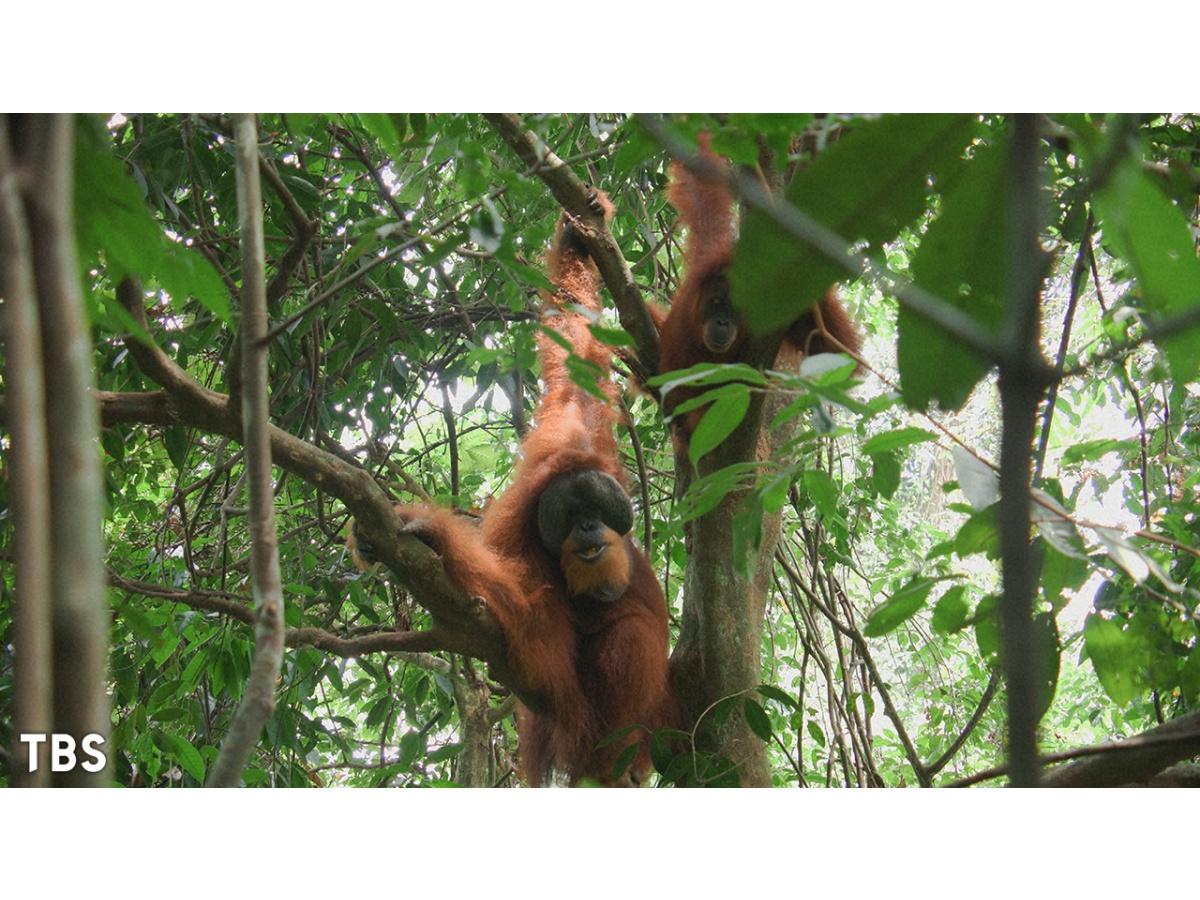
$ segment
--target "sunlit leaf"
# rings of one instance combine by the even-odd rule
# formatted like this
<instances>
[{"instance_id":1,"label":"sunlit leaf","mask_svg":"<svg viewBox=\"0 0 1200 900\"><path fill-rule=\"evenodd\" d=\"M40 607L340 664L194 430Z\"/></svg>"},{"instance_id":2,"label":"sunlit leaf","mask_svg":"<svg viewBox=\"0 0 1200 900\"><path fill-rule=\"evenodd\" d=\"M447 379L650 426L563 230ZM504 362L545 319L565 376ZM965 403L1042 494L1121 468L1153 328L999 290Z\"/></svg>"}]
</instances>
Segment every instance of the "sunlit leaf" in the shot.
<instances>
[{"instance_id":1,"label":"sunlit leaf","mask_svg":"<svg viewBox=\"0 0 1200 900\"><path fill-rule=\"evenodd\" d=\"M919 577L911 580L871 612L863 628L863 634L868 637L879 637L889 633L918 612L924 605L934 581L934 579Z\"/></svg>"}]
</instances>

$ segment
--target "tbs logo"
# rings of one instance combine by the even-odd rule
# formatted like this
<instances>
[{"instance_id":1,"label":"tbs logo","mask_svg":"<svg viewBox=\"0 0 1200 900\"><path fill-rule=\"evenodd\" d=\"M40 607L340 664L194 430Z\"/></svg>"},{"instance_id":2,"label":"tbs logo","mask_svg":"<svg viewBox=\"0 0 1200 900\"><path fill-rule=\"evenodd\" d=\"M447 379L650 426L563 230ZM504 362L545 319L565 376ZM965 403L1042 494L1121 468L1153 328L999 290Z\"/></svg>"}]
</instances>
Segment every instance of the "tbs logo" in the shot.
<instances>
[{"instance_id":1,"label":"tbs logo","mask_svg":"<svg viewBox=\"0 0 1200 900\"><path fill-rule=\"evenodd\" d=\"M104 742L104 738L98 734L88 734L84 736L78 748L86 758L80 761L75 739L68 734L21 733L20 741L28 746L29 772L34 772L38 770L39 747L49 739L51 771L56 773L73 771L78 765L88 772L93 773L101 771L106 765L106 755L100 747Z\"/></svg>"}]
</instances>

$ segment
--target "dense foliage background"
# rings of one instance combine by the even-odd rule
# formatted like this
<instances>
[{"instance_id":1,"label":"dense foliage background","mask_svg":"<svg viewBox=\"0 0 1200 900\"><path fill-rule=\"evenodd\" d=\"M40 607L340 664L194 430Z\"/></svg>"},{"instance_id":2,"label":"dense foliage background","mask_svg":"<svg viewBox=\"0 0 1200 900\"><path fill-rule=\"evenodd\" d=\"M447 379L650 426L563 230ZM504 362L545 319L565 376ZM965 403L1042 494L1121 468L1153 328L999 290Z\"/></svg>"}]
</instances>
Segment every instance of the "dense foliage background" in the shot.
<instances>
[{"instance_id":1,"label":"dense foliage background","mask_svg":"<svg viewBox=\"0 0 1200 900\"><path fill-rule=\"evenodd\" d=\"M985 334L1004 335L1013 188L1005 157L1014 124L1003 117L701 116L643 122L617 114L528 117L524 122L579 175L610 193L618 213L610 228L644 298L667 304L680 277L682 238L664 194L668 156L660 141L711 131L714 146L760 183L787 185L785 195L871 262L865 277L853 279L747 207L734 277L747 315L769 325L780 293L832 279L866 338L864 372L827 357L769 380L789 400L771 423L783 429L767 465L720 468L676 491L677 462L656 402L624 378L630 426L621 436L640 514L636 527L678 618L685 586L685 527L732 488L746 488L729 568L753 567L764 513L782 513L761 641L761 685L717 702L704 716L741 715L766 746L772 784L813 786L945 784L1005 763L1006 724L1000 656L1000 552L995 506L1001 435L997 380L978 353L895 301L910 282L944 299ZM1034 611L1041 752L1052 753L1138 734L1197 709L1198 458L1200 261L1195 257L1200 136L1194 115L1040 117L1041 351L1063 374L1038 414L1034 459ZM562 208L490 125L475 115L260 115L268 269L272 423L369 471L396 496L477 509L505 485L538 392L535 346L541 256ZM101 437L111 629L108 665L113 714L111 778L125 785L201 785L215 760L252 664L248 538L241 445L217 432L107 411ZM352 641L428 625L429 613L398 578L354 571L342 546L348 514L321 486L277 470L275 501L289 640L272 716L243 778L247 785L514 785L513 697L465 654L363 651ZM74 160L76 236L101 392L156 391L131 356L126 336L151 340L208 389L230 394L241 258L230 122L212 115L79 117ZM6 563L0 583L0 710L12 702L12 572ZM740 423L748 384L727 386L696 443L716 445ZM147 316L144 328L116 296L128 274L141 275ZM664 783L687 781L685 765L666 751L655 755ZM607 337L625 353L630 343L613 312ZM0 715L0 746L13 746L9 715ZM11 545L12 518L4 515L0 547Z\"/></svg>"}]
</instances>

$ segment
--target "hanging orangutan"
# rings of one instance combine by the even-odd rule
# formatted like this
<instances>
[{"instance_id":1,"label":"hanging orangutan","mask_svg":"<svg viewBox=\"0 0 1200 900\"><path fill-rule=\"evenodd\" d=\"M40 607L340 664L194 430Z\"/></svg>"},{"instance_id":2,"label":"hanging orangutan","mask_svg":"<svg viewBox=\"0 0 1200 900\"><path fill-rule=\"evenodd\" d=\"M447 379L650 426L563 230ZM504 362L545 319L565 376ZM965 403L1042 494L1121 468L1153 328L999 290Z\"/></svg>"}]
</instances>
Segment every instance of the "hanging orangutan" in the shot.
<instances>
[{"instance_id":1,"label":"hanging orangutan","mask_svg":"<svg viewBox=\"0 0 1200 900\"><path fill-rule=\"evenodd\" d=\"M660 331L659 370L665 372L685 369L700 363L727 363L740 361L747 334L730 301L730 285L726 274L735 253L733 226L734 200L723 175L728 163L712 151L708 134L699 137L699 157L707 163L711 171L697 172L677 161L671 164L668 197L688 231L684 255L685 273L667 312L652 307L650 311ZM856 354L861 350L861 337L832 289L789 327L781 352L792 356L846 351ZM705 409L694 409L672 421L674 437L685 445ZM663 414L669 416L684 401L698 394L698 389L675 388L663 398Z\"/></svg>"},{"instance_id":2,"label":"hanging orangutan","mask_svg":"<svg viewBox=\"0 0 1200 900\"><path fill-rule=\"evenodd\" d=\"M588 224L563 213L546 264L556 292L547 296L545 325L566 339L576 355L598 367L602 399L575 384L567 370L568 352L545 334L537 336L544 389L509 487L486 508L479 527L445 509L427 505L398 507L403 531L416 535L439 553L449 576L468 594L481 597L500 624L507 644L507 660L523 692L518 718L520 768L528 784L538 786L557 773L572 784L585 777L607 784L639 783L650 771L649 730L672 723L675 706L668 682L668 619L666 601L651 566L632 538L633 510L613 429L617 422L615 387L610 383L611 353L587 328L600 309L599 274L578 232ZM610 219L614 210L605 193L594 191L589 198L593 221ZM614 778L613 766L623 750L635 743L640 745L630 769ZM359 566L370 562L370 548L351 532L352 550ZM623 736L599 746L611 734L627 729Z\"/></svg>"}]
</instances>

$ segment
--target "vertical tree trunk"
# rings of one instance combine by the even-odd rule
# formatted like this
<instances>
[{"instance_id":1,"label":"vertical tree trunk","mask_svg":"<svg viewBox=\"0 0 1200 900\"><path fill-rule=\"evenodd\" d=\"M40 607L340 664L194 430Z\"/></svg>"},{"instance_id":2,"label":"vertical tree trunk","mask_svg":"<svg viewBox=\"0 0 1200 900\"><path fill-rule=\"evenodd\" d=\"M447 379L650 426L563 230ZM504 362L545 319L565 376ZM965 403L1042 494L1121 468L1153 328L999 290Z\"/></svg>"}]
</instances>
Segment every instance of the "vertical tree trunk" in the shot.
<instances>
[{"instance_id":1,"label":"vertical tree trunk","mask_svg":"<svg viewBox=\"0 0 1200 900\"><path fill-rule=\"evenodd\" d=\"M712 707L726 698L748 697L761 682L761 646L766 597L772 578L774 553L779 537L779 514L764 517L759 554L749 580L735 567L734 520L747 491L736 491L727 495L716 508L687 524L685 536L687 561L684 577L684 603L679 640L672 658L672 679L688 723L696 723L697 750L717 754L735 765L740 786L771 786L771 778L765 743L749 726L737 701L729 717L714 717ZM762 458L769 453L769 436L761 433L764 405L761 395L754 395L743 423L724 443L700 462L701 476L737 462ZM690 463L683 452L676 458L677 492L681 496L690 482Z\"/></svg>"},{"instance_id":2,"label":"vertical tree trunk","mask_svg":"<svg viewBox=\"0 0 1200 900\"><path fill-rule=\"evenodd\" d=\"M1011 202L1008 243L1007 343L1005 355L1000 365L999 385L1003 419L998 517L1003 576L1002 629L1002 661L1006 678L1008 711L1008 759L1010 784L1020 787L1037 786L1039 779L1036 708L1039 690L1044 681L1032 621L1034 597L1039 573L1030 546L1030 492L1036 412L1047 388L1046 367L1040 351L1040 292L1044 255L1038 246L1040 187L1036 115L1016 115L1009 178Z\"/></svg>"},{"instance_id":3,"label":"vertical tree trunk","mask_svg":"<svg viewBox=\"0 0 1200 900\"><path fill-rule=\"evenodd\" d=\"M18 175L10 146L7 117L0 116L0 291L5 299L6 379L12 444L8 467L15 532L14 676L12 774L13 785L39 787L49 785L50 769L47 743L40 743L35 766L30 765L29 746L20 740L20 734L46 734L53 729L52 658L52 598L49 461L47 452L46 413L41 327L38 317L28 235L18 185Z\"/></svg>"},{"instance_id":4,"label":"vertical tree trunk","mask_svg":"<svg viewBox=\"0 0 1200 900\"><path fill-rule=\"evenodd\" d=\"M92 359L93 349L83 301L76 255L73 213L73 119L69 115L30 116L22 121L19 153L29 175L23 187L32 251L46 369L47 438L50 451L54 685L54 731L71 735L78 745L89 734L107 741L112 713L106 691L108 616L103 564L101 471L97 440L99 424ZM55 776L55 783L72 786L107 784L106 770L92 772L79 765Z\"/></svg>"},{"instance_id":5,"label":"vertical tree trunk","mask_svg":"<svg viewBox=\"0 0 1200 900\"><path fill-rule=\"evenodd\" d=\"M485 683L470 679L462 671L453 675L454 695L460 722L462 749L457 761L457 782L467 787L490 787L495 782L491 764L491 741L492 723L490 705L490 691Z\"/></svg>"}]
</instances>

